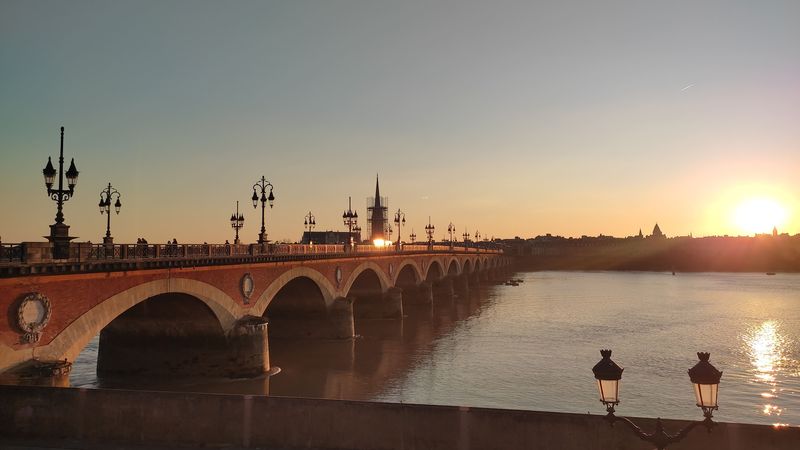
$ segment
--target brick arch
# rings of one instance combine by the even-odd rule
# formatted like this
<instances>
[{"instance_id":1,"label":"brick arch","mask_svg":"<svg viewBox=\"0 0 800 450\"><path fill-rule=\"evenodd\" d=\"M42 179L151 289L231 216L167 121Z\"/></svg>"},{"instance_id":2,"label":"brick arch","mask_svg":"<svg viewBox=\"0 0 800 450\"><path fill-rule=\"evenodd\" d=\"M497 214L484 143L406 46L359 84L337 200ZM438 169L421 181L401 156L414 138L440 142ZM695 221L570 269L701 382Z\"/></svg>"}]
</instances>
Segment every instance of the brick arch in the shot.
<instances>
[{"instance_id":1,"label":"brick arch","mask_svg":"<svg viewBox=\"0 0 800 450\"><path fill-rule=\"evenodd\" d=\"M427 263L427 268L425 272L425 276L422 280L427 280L433 266L435 263L439 267L440 271L442 277L446 276L446 271L445 266L441 258L431 258Z\"/></svg>"},{"instance_id":2,"label":"brick arch","mask_svg":"<svg viewBox=\"0 0 800 450\"><path fill-rule=\"evenodd\" d=\"M398 264L394 271L392 282L392 286L396 286L397 280L401 271L408 265L411 265L414 271L416 278L416 282L418 283L424 280L423 274L421 269L416 260L410 259L405 259Z\"/></svg>"},{"instance_id":3,"label":"brick arch","mask_svg":"<svg viewBox=\"0 0 800 450\"><path fill-rule=\"evenodd\" d=\"M240 305L224 292L209 284L195 280L183 278L172 278L148 282L135 286L106 299L82 315L63 330L47 345L37 349L37 357L44 359L73 361L93 337L112 321L135 305L160 294L179 293L190 295L208 306L218 320L223 331L228 332L233 328L236 322L244 313Z\"/></svg>"},{"instance_id":4,"label":"brick arch","mask_svg":"<svg viewBox=\"0 0 800 450\"><path fill-rule=\"evenodd\" d=\"M353 284L360 274L366 270L370 269L375 272L380 282L382 292L386 292L388 288L392 286L392 281L383 270L383 268L373 261L364 261L350 273L347 280L340 290L343 296L348 294Z\"/></svg>"},{"instance_id":5,"label":"brick arch","mask_svg":"<svg viewBox=\"0 0 800 450\"><path fill-rule=\"evenodd\" d=\"M462 267L462 273L467 274L471 273L475 271L473 262L470 258L466 258L463 262Z\"/></svg>"},{"instance_id":6,"label":"brick arch","mask_svg":"<svg viewBox=\"0 0 800 450\"><path fill-rule=\"evenodd\" d=\"M288 270L275 279L259 297L254 304L251 315L262 316L270 303L281 289L294 279L301 277L309 278L316 284L323 296L326 307L330 307L336 297L336 289L331 282L323 274L316 270L308 267L300 266Z\"/></svg>"},{"instance_id":7,"label":"brick arch","mask_svg":"<svg viewBox=\"0 0 800 450\"><path fill-rule=\"evenodd\" d=\"M457 257L452 257L447 260L447 263L444 268L444 273L446 277L449 274L450 268L454 262L456 266L455 275L460 275L462 272L462 266L459 261Z\"/></svg>"}]
</instances>

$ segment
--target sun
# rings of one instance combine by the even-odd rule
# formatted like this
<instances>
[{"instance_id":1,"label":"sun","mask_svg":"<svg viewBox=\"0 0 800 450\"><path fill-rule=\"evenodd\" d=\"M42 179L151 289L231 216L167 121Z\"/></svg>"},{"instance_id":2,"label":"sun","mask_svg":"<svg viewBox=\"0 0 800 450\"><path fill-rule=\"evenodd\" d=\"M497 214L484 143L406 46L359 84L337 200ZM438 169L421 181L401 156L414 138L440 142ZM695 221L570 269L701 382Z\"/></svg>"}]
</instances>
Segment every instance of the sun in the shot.
<instances>
[{"instance_id":1,"label":"sun","mask_svg":"<svg viewBox=\"0 0 800 450\"><path fill-rule=\"evenodd\" d=\"M780 203L773 198L761 197L747 199L738 204L733 215L734 222L738 227L740 231L748 235L760 233L771 233L774 226L780 230L785 224L788 216L787 209Z\"/></svg>"}]
</instances>

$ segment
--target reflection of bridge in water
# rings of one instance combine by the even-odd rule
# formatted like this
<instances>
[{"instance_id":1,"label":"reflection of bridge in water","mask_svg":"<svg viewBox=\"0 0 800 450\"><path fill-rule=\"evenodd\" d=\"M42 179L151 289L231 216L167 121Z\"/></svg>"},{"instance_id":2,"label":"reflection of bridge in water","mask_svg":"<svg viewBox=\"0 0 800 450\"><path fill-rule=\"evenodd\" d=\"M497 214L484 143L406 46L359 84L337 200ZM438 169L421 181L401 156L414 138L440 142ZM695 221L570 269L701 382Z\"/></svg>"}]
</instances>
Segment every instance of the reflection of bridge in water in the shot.
<instances>
[{"instance_id":1,"label":"reflection of bridge in water","mask_svg":"<svg viewBox=\"0 0 800 450\"><path fill-rule=\"evenodd\" d=\"M347 253L342 246L259 246L202 246L157 246L157 253L131 258L130 246L119 246L119 251L110 249L105 258L75 258L59 261L44 259L34 263L35 253L27 248L28 261L3 267L0 303L10 319L0 327L0 371L30 377L32 368L38 370L37 379L56 371L54 361L72 362L90 340L99 334L98 374L167 374L209 376L250 376L270 371L270 340L350 340L352 349L362 344L351 340L372 319L387 319L383 326L404 329L412 322L402 320L404 308L423 306L436 313L439 303L452 304L454 290L465 300L471 285L498 275L510 262L499 252L485 249L415 246L406 246L403 251L378 251L366 246ZM337 346L345 350L340 364L357 364L353 349L347 357L347 346ZM219 254L218 248L231 248L230 253ZM160 251L171 251L169 256L161 256ZM282 358L280 344L276 358Z\"/></svg>"}]
</instances>

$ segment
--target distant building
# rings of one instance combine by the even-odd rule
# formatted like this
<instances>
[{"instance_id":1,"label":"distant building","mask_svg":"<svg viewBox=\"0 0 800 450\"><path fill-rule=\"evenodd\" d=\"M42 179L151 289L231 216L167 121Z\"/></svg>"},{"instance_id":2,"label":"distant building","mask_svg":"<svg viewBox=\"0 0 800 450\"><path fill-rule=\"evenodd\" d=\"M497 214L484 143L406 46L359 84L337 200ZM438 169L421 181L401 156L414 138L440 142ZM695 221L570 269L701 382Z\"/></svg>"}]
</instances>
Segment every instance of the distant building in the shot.
<instances>
[{"instance_id":1,"label":"distant building","mask_svg":"<svg viewBox=\"0 0 800 450\"><path fill-rule=\"evenodd\" d=\"M654 227L653 231L650 237L655 238L664 238L666 237L661 230L658 224L656 223Z\"/></svg>"},{"instance_id":2,"label":"distant building","mask_svg":"<svg viewBox=\"0 0 800 450\"><path fill-rule=\"evenodd\" d=\"M313 231L309 232L307 231L303 233L300 244L309 244L313 242L315 244L344 244L349 242L349 233L346 231ZM360 242L360 235L353 231L353 242Z\"/></svg>"},{"instance_id":3,"label":"distant building","mask_svg":"<svg viewBox=\"0 0 800 450\"><path fill-rule=\"evenodd\" d=\"M370 230L369 235L371 241L380 240L388 240L389 225L388 216L388 198L380 196L379 183L378 177L376 174L376 183L375 196L367 199L367 208L368 226Z\"/></svg>"}]
</instances>

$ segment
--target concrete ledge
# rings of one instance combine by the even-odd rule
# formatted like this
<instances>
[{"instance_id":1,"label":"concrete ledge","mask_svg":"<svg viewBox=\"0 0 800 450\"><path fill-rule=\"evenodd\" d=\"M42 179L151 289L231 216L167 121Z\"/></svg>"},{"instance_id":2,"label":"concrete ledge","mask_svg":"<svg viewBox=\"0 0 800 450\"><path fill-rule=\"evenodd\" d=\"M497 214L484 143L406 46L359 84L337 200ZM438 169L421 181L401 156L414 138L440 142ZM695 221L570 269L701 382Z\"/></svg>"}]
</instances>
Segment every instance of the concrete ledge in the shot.
<instances>
[{"instance_id":1,"label":"concrete ledge","mask_svg":"<svg viewBox=\"0 0 800 450\"><path fill-rule=\"evenodd\" d=\"M628 429L620 425L611 429L601 416L510 410L254 396L15 386L0 386L0 440L28 441L57 439L94 445L100 443L131 446L147 445L164 447L322 449L401 449L405 450L502 449L646 449L652 446L638 440ZM697 428L681 443L672 445L669 449L796 449L800 438L800 427L778 428L757 425L722 423L710 434ZM682 421L665 420L665 428L672 433L687 423ZM653 419L635 419L646 429L653 430Z\"/></svg>"}]
</instances>

